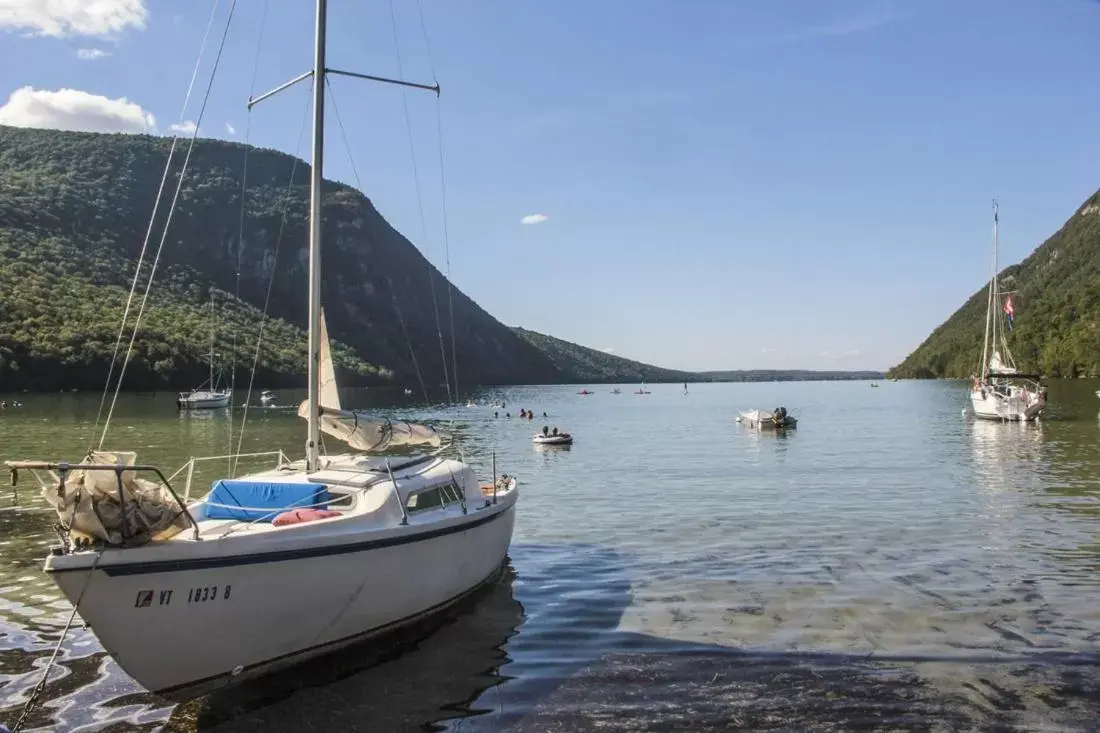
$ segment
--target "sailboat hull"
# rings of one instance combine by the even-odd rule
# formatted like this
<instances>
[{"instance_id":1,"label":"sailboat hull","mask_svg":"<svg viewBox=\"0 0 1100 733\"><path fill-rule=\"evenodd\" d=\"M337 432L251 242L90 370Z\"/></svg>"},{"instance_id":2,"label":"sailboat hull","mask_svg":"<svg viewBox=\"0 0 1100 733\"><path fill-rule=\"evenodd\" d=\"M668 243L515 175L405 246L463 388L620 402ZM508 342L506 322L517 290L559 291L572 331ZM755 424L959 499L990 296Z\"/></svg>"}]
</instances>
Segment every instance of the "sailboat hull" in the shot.
<instances>
[{"instance_id":1,"label":"sailboat hull","mask_svg":"<svg viewBox=\"0 0 1100 733\"><path fill-rule=\"evenodd\" d=\"M106 551L95 569L52 571L55 581L123 670L148 690L175 700L187 699L384 634L444 610L493 579L505 560L513 531L515 492L498 504L482 508L445 527L417 528L381 540L300 548L294 552L262 552L185 561L115 564L107 555L121 552L132 558L136 550ZM95 554L90 552L82 554L89 567Z\"/></svg>"},{"instance_id":2,"label":"sailboat hull","mask_svg":"<svg viewBox=\"0 0 1100 733\"><path fill-rule=\"evenodd\" d=\"M232 396L230 392L193 392L179 397L177 401L178 406L182 409L215 409L228 407Z\"/></svg>"},{"instance_id":3,"label":"sailboat hull","mask_svg":"<svg viewBox=\"0 0 1100 733\"><path fill-rule=\"evenodd\" d=\"M998 394L988 388L972 390L970 396L973 411L975 416L981 419L1004 421L1029 421L1037 419L1045 408L1045 401L1039 396L1026 396L1015 390L1009 395Z\"/></svg>"}]
</instances>

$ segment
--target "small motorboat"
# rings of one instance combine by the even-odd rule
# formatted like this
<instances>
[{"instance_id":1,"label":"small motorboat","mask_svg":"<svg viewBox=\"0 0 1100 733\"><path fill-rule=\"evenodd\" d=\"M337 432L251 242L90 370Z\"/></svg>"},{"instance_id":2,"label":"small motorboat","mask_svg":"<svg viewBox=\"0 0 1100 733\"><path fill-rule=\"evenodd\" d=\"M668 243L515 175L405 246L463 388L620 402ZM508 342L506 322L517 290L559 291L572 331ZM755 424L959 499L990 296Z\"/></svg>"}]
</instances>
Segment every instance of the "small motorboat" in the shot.
<instances>
[{"instance_id":1,"label":"small motorboat","mask_svg":"<svg viewBox=\"0 0 1100 733\"><path fill-rule=\"evenodd\" d=\"M270 390L264 390L260 396L260 400L262 405L267 406L273 404L278 398L277 394Z\"/></svg>"},{"instance_id":2,"label":"small motorboat","mask_svg":"<svg viewBox=\"0 0 1100 733\"><path fill-rule=\"evenodd\" d=\"M468 401L466 404L467 409L468 408L476 408L477 404L476 403L472 401Z\"/></svg>"},{"instance_id":3,"label":"small motorboat","mask_svg":"<svg viewBox=\"0 0 1100 733\"><path fill-rule=\"evenodd\" d=\"M621 390L618 388L614 388L611 393L614 394L621 394Z\"/></svg>"},{"instance_id":4,"label":"small motorboat","mask_svg":"<svg viewBox=\"0 0 1100 733\"><path fill-rule=\"evenodd\" d=\"M585 389L578 392L579 395L591 395L595 393L593 392Z\"/></svg>"},{"instance_id":5,"label":"small motorboat","mask_svg":"<svg viewBox=\"0 0 1100 733\"><path fill-rule=\"evenodd\" d=\"M797 419L788 413L785 407L777 407L774 411L758 410L747 411L740 414L736 421L740 423L747 423L750 428L758 428L762 430L774 430L791 429L797 427Z\"/></svg>"},{"instance_id":6,"label":"small motorboat","mask_svg":"<svg viewBox=\"0 0 1100 733\"><path fill-rule=\"evenodd\" d=\"M573 439L571 434L562 432L545 434L540 432L533 436L532 442L537 445L573 445Z\"/></svg>"}]
</instances>

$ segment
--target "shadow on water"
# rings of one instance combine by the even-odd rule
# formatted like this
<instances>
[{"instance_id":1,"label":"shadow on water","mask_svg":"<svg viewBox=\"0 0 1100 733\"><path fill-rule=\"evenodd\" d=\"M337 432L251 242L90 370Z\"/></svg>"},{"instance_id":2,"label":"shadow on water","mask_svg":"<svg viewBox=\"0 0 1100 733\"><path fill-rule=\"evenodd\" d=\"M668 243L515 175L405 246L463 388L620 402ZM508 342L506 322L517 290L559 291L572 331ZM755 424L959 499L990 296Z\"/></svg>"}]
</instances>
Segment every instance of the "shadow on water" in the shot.
<instances>
[{"instance_id":1,"label":"shadow on water","mask_svg":"<svg viewBox=\"0 0 1100 733\"><path fill-rule=\"evenodd\" d=\"M275 730L388 731L535 731L644 730L648 731L823 730L1042 729L1093 725L1100 700L1100 658L1094 654L1050 652L1011 656L851 655L834 653L754 652L703 643L685 642L617 630L633 595L625 561L616 551L593 545L522 545L514 548L528 570L517 575L509 568L499 582L453 617L428 629L421 628L382 652L382 662L363 669L362 659L380 652L361 648L234 691L177 708L167 730L208 730L228 733Z\"/></svg>"},{"instance_id":2,"label":"shadow on water","mask_svg":"<svg viewBox=\"0 0 1100 733\"><path fill-rule=\"evenodd\" d=\"M500 579L447 615L383 641L363 645L176 707L166 722L164 702L135 688L101 653L65 656L65 670L50 684L48 718L34 721L41 729L99 731L214 731L225 733L264 731L495 731L534 732L616 730L670 731L799 730L1066 729L1093 726L1100 704L1100 658L1094 654L1047 652L1010 656L853 655L834 653L761 652L618 630L633 599L629 560L614 550L591 544L516 545L512 553L524 570L517 574L509 563ZM31 659L0 656L4 676L32 671ZM9 707L3 718L10 723L15 711Z\"/></svg>"}]
</instances>

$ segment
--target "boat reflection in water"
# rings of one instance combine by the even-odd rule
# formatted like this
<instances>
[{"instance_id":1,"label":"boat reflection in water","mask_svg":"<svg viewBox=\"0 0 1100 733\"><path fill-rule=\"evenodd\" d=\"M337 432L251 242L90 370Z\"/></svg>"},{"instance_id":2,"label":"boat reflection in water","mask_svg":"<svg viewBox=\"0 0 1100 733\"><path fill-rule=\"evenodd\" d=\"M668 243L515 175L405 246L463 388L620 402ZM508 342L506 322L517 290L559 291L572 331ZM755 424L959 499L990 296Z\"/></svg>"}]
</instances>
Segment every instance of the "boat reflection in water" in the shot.
<instances>
[{"instance_id":1,"label":"boat reflection in water","mask_svg":"<svg viewBox=\"0 0 1100 733\"><path fill-rule=\"evenodd\" d=\"M167 730L269 731L369 731L434 730L441 721L483 714L473 704L481 694L504 681L498 670L510 660L503 648L524 621L524 609L513 595L514 569L507 563L497 581L443 615L378 640L353 647L176 707Z\"/></svg>"}]
</instances>

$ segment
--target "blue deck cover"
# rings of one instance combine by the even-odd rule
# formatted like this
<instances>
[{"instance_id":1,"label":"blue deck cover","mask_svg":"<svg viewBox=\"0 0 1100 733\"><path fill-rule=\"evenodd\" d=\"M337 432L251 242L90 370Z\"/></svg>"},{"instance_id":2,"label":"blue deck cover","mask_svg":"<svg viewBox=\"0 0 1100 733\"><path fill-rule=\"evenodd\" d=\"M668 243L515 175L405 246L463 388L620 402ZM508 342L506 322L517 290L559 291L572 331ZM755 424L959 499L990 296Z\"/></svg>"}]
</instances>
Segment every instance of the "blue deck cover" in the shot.
<instances>
[{"instance_id":1,"label":"blue deck cover","mask_svg":"<svg viewBox=\"0 0 1100 733\"><path fill-rule=\"evenodd\" d=\"M233 519L237 520L271 522L281 511L307 508L326 509L331 497L323 484L309 483L273 482L223 479L213 483L210 494L206 498L205 515L211 519ZM227 506L213 506L209 504L219 504Z\"/></svg>"}]
</instances>

